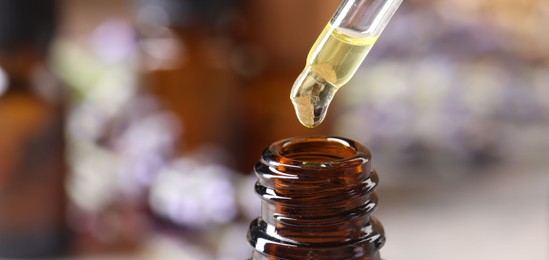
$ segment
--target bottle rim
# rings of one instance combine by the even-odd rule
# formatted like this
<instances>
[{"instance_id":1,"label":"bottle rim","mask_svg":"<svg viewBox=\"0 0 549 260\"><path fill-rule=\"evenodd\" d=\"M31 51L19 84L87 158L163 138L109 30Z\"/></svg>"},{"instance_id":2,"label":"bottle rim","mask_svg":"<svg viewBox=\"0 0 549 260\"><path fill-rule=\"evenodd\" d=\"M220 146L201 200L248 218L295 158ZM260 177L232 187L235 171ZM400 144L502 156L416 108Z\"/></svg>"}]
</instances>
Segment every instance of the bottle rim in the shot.
<instances>
[{"instance_id":1,"label":"bottle rim","mask_svg":"<svg viewBox=\"0 0 549 260\"><path fill-rule=\"evenodd\" d=\"M266 164L272 166L282 166L306 168L325 168L327 169L335 167L351 167L367 163L371 160L371 153L366 147L351 139L337 136L302 136L284 139L273 143L264 150L261 161ZM301 151L297 154L295 150Z\"/></svg>"}]
</instances>

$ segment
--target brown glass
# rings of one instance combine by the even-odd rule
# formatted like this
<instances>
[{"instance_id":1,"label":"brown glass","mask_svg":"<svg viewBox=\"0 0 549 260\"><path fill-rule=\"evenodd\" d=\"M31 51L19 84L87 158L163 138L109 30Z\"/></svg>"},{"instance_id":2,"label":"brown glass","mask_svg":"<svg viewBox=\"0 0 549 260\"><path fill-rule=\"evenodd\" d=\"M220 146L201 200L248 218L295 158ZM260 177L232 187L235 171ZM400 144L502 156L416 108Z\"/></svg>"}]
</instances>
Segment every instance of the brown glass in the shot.
<instances>
[{"instance_id":1,"label":"brown glass","mask_svg":"<svg viewBox=\"0 0 549 260\"><path fill-rule=\"evenodd\" d=\"M378 200L374 190L378 182L378 176L371 166L371 155L368 149L355 141L338 137L304 137L284 140L274 143L266 149L255 166L255 172L259 178L254 189L262 200L261 216L252 222L248 234L248 241L254 247L253 260L263 259L286 260L299 259L332 260L351 259L380 260L379 250L386 241L381 223L370 215L375 209Z\"/></svg>"},{"instance_id":2,"label":"brown glass","mask_svg":"<svg viewBox=\"0 0 549 260\"><path fill-rule=\"evenodd\" d=\"M64 188L65 169L64 110L62 87L48 68L48 49L56 27L56 0L31 1L4 0L0 2L0 186L0 259L42 258L53 257L64 254L68 248L68 234L65 220L66 198Z\"/></svg>"}]
</instances>

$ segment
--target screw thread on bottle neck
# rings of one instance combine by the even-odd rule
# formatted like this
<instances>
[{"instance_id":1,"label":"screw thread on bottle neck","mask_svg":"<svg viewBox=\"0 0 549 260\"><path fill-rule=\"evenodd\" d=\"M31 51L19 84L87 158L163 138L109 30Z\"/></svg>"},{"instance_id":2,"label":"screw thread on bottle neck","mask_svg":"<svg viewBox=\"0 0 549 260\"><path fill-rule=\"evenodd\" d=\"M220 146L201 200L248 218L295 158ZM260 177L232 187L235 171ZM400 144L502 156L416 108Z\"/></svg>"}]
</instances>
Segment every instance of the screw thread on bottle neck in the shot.
<instances>
[{"instance_id":1,"label":"screw thread on bottle neck","mask_svg":"<svg viewBox=\"0 0 549 260\"><path fill-rule=\"evenodd\" d=\"M385 240L383 228L379 222L370 215L377 207L377 197L374 190L378 182L378 175L371 167L371 155L367 148L351 140L337 137L308 137L284 140L274 143L265 150L255 167L255 171L259 179L255 186L256 192L262 200L261 216L251 223L247 239L254 248L254 259L313 259L317 260L340 259L355 259L374 260L379 259L379 251Z\"/></svg>"}]
</instances>

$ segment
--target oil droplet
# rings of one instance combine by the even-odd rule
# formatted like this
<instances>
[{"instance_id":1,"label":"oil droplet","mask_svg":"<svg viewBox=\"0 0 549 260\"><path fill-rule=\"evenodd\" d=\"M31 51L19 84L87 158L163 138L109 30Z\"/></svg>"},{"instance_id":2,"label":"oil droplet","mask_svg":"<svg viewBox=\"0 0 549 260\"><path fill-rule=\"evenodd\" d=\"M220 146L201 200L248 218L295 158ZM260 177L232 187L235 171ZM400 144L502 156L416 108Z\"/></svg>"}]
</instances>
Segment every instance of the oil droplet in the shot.
<instances>
[{"instance_id":1,"label":"oil droplet","mask_svg":"<svg viewBox=\"0 0 549 260\"><path fill-rule=\"evenodd\" d=\"M307 67L299 76L293 86L290 97L294 106L299 121L305 126L309 128L313 128L321 124L325 117L329 106L338 88L331 84L325 79L318 74L311 70L311 67Z\"/></svg>"}]
</instances>

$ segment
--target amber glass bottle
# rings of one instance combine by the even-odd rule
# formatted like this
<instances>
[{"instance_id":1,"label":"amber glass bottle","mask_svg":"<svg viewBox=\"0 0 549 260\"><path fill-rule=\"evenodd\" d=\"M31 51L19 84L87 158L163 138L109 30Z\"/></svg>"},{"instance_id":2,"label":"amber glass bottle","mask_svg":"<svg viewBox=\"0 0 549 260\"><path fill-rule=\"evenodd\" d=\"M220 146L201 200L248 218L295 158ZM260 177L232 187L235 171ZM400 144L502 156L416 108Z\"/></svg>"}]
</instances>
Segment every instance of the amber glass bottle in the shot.
<instances>
[{"instance_id":1,"label":"amber glass bottle","mask_svg":"<svg viewBox=\"0 0 549 260\"><path fill-rule=\"evenodd\" d=\"M237 77L231 66L231 48L232 40L229 27L230 15L240 0L142 0L137 16L141 36L143 61L143 83L147 92L155 96L162 106L174 114L181 129L180 141L176 146L177 152L183 154L192 153L205 147L228 148L234 121L234 100L237 95Z\"/></svg>"},{"instance_id":2,"label":"amber glass bottle","mask_svg":"<svg viewBox=\"0 0 549 260\"><path fill-rule=\"evenodd\" d=\"M376 207L378 201L374 190L378 182L378 176L371 166L371 155L367 148L354 141L337 137L306 137L283 140L274 143L265 150L254 168L259 179L254 188L262 200L261 216L251 223L248 235L248 241L254 247L253 260L271 259L276 260L302 260L306 259L325 260L357 259L366 260L380 260L379 249L383 246L385 239L382 225L371 214Z\"/></svg>"},{"instance_id":3,"label":"amber glass bottle","mask_svg":"<svg viewBox=\"0 0 549 260\"><path fill-rule=\"evenodd\" d=\"M46 66L47 49L55 27L55 0L31 1L6 0L0 2L0 258L4 259L38 257L46 257L60 254L66 249L66 243L64 182L64 158L63 109L59 86Z\"/></svg>"}]
</instances>

